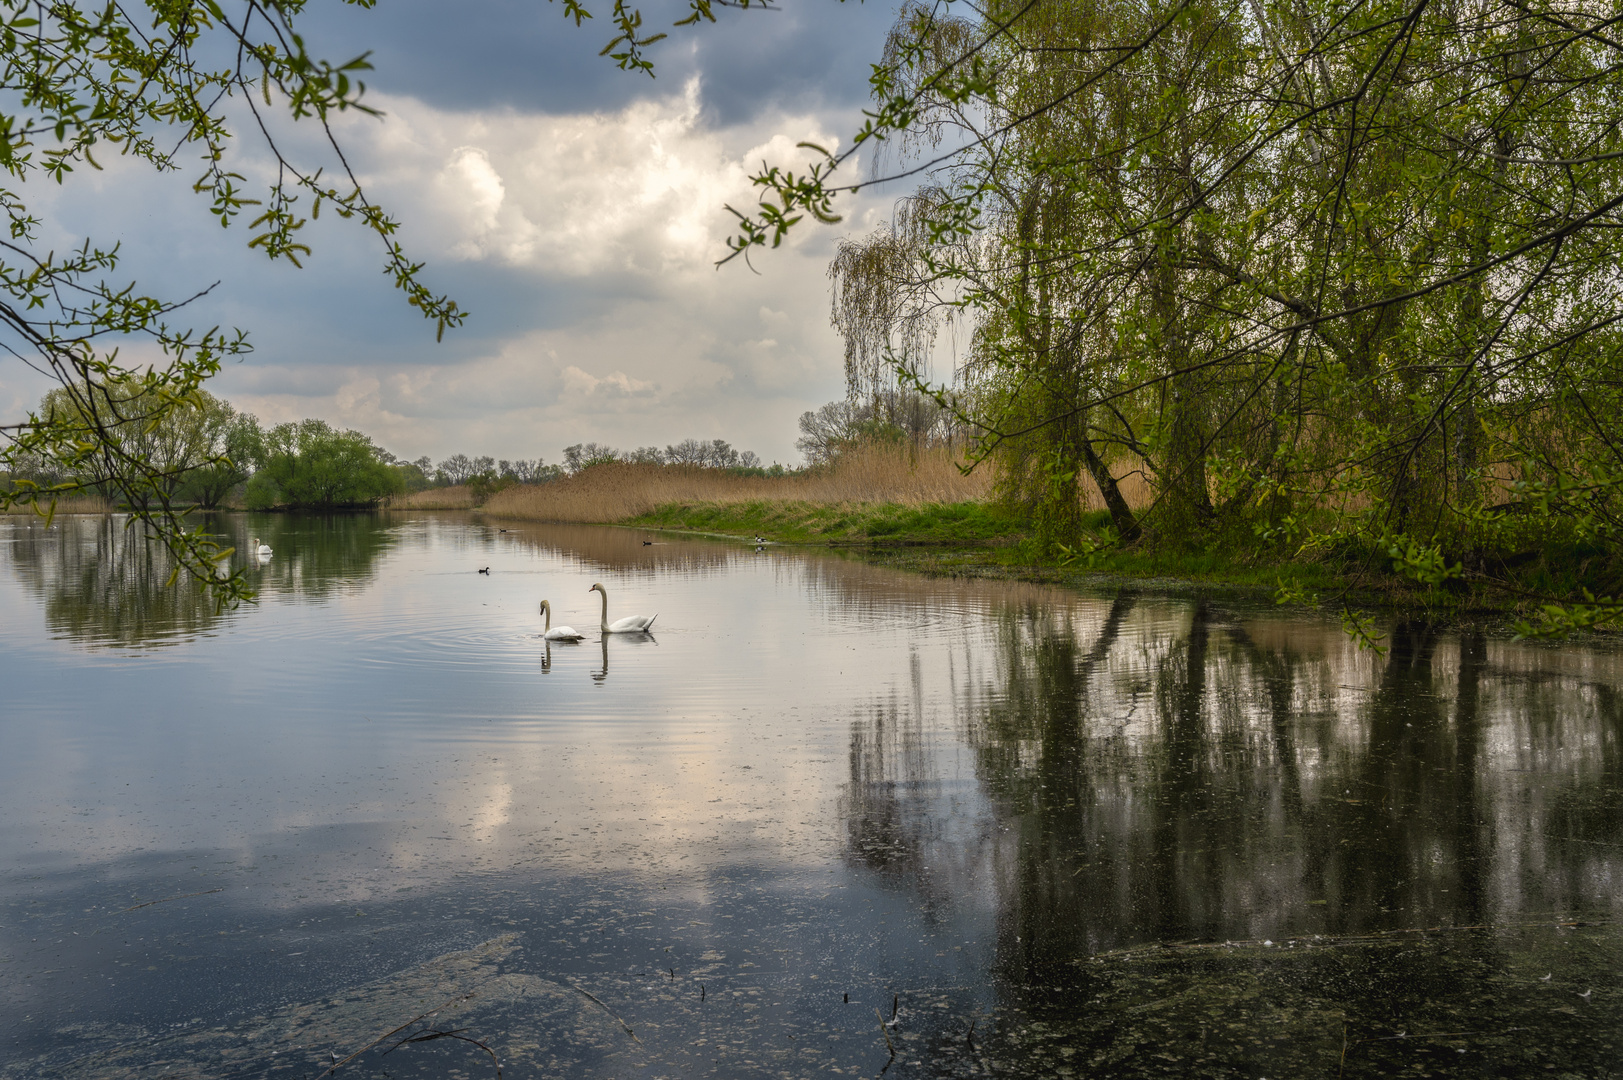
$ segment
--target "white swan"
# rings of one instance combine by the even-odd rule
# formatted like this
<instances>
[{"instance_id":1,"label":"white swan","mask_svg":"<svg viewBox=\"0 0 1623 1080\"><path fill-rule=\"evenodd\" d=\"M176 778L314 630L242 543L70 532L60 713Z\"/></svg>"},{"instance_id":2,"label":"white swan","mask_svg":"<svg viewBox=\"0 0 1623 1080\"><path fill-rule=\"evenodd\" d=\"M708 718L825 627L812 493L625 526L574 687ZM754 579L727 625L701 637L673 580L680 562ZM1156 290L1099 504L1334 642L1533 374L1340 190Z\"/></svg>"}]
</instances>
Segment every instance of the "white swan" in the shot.
<instances>
[{"instance_id":1,"label":"white swan","mask_svg":"<svg viewBox=\"0 0 1623 1080\"><path fill-rule=\"evenodd\" d=\"M630 616L617 620L612 624L607 621L607 594L602 584L596 582L589 591L598 591L602 596L601 632L605 634L612 633L633 633L649 631L657 616Z\"/></svg>"},{"instance_id":2,"label":"white swan","mask_svg":"<svg viewBox=\"0 0 1623 1080\"><path fill-rule=\"evenodd\" d=\"M252 541L257 555L267 556L272 554L272 549L267 545L260 542L259 538L254 537Z\"/></svg>"},{"instance_id":3,"label":"white swan","mask_svg":"<svg viewBox=\"0 0 1623 1080\"><path fill-rule=\"evenodd\" d=\"M540 603L540 613L545 616L544 639L550 641L558 641L577 642L584 639L584 635L568 626L561 626L557 628L550 628L550 602L543 599Z\"/></svg>"}]
</instances>

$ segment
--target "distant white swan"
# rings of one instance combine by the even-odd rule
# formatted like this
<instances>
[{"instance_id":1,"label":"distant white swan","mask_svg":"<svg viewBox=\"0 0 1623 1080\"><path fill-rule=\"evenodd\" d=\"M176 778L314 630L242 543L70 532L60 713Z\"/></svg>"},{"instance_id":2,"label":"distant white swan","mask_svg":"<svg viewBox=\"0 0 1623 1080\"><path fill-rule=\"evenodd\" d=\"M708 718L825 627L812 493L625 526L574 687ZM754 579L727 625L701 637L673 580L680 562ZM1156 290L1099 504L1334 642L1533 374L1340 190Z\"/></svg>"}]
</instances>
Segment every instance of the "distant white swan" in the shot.
<instances>
[{"instance_id":1,"label":"distant white swan","mask_svg":"<svg viewBox=\"0 0 1623 1080\"><path fill-rule=\"evenodd\" d=\"M607 594L602 584L596 582L589 591L598 591L602 596L601 632L606 633L633 633L649 631L657 616L630 616L617 620L611 624L607 619Z\"/></svg>"},{"instance_id":2,"label":"distant white swan","mask_svg":"<svg viewBox=\"0 0 1623 1080\"><path fill-rule=\"evenodd\" d=\"M272 549L267 545L260 542L259 538L255 537L252 541L257 555L267 556L272 554Z\"/></svg>"},{"instance_id":3,"label":"distant white swan","mask_svg":"<svg viewBox=\"0 0 1623 1080\"><path fill-rule=\"evenodd\" d=\"M555 629L550 627L550 602L543 599L540 603L540 613L545 616L544 639L551 641L558 641L577 642L583 640L584 635L569 626L561 626Z\"/></svg>"}]
</instances>

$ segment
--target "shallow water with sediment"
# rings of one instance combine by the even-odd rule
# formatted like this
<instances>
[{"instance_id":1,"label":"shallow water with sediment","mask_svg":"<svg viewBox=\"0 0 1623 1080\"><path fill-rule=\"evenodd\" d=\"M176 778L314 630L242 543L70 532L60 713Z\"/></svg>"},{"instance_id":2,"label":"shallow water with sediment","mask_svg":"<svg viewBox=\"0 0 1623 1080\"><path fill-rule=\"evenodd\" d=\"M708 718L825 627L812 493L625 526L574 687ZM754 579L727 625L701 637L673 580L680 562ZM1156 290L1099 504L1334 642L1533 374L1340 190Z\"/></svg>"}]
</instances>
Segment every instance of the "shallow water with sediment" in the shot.
<instances>
[{"instance_id":1,"label":"shallow water with sediment","mask_svg":"<svg viewBox=\"0 0 1623 1080\"><path fill-rule=\"evenodd\" d=\"M0 733L0 1077L502 1076L970 1076L1605 1075L1623 1063L1623 653L1606 643L1532 645L1468 628L1390 622L1382 654L1360 651L1332 621L1212 598L1072 592L1019 583L922 579L824 553L571 526L491 525L469 516L393 515L213 517L241 551L258 535L275 554L247 565L261 602L221 613L195 592L163 588L169 565L116 517L0 520L0 641L6 677ZM658 613L653 635L598 635L597 580L609 589L610 616ZM540 639L539 600L588 640L550 647Z\"/></svg>"}]
</instances>

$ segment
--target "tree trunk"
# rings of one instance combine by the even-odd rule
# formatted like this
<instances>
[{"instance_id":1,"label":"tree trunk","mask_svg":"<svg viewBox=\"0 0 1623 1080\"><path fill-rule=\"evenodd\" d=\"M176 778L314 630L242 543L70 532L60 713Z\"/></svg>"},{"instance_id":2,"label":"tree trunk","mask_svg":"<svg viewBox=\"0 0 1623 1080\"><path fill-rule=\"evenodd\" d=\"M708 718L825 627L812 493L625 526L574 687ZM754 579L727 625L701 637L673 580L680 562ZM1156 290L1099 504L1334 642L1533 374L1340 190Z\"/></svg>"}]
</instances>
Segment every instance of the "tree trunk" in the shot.
<instances>
[{"instance_id":1,"label":"tree trunk","mask_svg":"<svg viewBox=\"0 0 1623 1080\"><path fill-rule=\"evenodd\" d=\"M1094 448L1090 438L1083 437L1079 441L1089 473L1099 488L1115 528L1124 543L1135 543L1142 535L1141 526L1121 494L1116 480Z\"/></svg>"}]
</instances>

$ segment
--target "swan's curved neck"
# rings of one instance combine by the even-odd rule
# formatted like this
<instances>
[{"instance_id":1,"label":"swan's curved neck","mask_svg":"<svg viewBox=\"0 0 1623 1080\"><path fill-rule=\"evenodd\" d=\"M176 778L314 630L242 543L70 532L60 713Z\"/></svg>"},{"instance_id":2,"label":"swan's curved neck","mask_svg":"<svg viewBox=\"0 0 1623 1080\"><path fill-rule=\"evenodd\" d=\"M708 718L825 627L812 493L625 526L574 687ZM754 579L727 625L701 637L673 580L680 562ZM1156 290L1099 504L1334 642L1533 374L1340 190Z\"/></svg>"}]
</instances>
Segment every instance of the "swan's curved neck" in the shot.
<instances>
[{"instance_id":1,"label":"swan's curved neck","mask_svg":"<svg viewBox=\"0 0 1623 1080\"><path fill-rule=\"evenodd\" d=\"M544 633L550 631L550 603L543 601L541 605L541 611L545 618Z\"/></svg>"},{"instance_id":2,"label":"swan's curved neck","mask_svg":"<svg viewBox=\"0 0 1623 1080\"><path fill-rule=\"evenodd\" d=\"M602 600L602 612L600 620L601 629L606 632L608 630L607 613L607 600L606 589L599 588L600 595Z\"/></svg>"}]
</instances>

